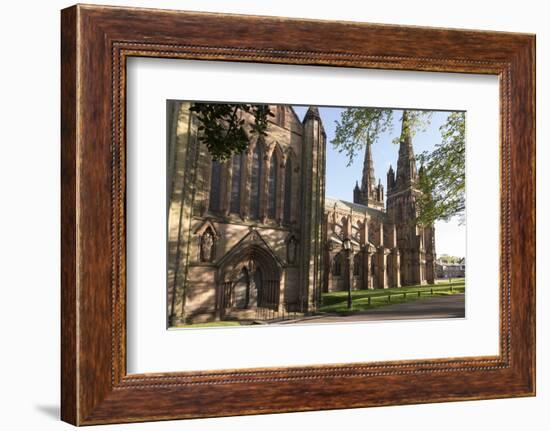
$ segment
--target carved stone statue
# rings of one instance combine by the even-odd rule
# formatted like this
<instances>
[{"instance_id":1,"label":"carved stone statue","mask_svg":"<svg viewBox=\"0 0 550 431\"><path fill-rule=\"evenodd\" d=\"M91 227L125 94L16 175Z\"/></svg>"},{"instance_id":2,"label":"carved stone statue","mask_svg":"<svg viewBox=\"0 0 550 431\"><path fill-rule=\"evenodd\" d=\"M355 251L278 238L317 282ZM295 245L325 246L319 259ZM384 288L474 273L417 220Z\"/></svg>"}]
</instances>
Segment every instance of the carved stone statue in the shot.
<instances>
[{"instance_id":1,"label":"carved stone statue","mask_svg":"<svg viewBox=\"0 0 550 431\"><path fill-rule=\"evenodd\" d=\"M288 243L287 248L288 246L287 253L287 259L289 264L293 264L296 263L297 249L297 242L296 238L293 236L289 239Z\"/></svg>"},{"instance_id":2,"label":"carved stone statue","mask_svg":"<svg viewBox=\"0 0 550 431\"><path fill-rule=\"evenodd\" d=\"M205 231L201 238L201 261L206 262L212 262L214 259L214 238L212 233L209 229Z\"/></svg>"}]
</instances>

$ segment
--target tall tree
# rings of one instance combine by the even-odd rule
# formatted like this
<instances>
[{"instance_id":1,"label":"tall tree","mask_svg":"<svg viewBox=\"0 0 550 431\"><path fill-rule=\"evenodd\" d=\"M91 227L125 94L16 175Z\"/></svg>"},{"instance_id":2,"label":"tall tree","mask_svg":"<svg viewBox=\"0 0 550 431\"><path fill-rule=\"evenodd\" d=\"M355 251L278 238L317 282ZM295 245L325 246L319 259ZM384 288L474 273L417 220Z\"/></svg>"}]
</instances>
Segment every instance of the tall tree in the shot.
<instances>
[{"instance_id":1,"label":"tall tree","mask_svg":"<svg viewBox=\"0 0 550 431\"><path fill-rule=\"evenodd\" d=\"M213 159L222 162L231 158L233 154L240 154L248 148L249 142L248 133L263 136L267 136L268 117L274 116L269 109L268 105L207 103L196 103L189 109L196 113L199 121L199 140L206 145ZM246 131L247 123L244 116L251 113L255 120Z\"/></svg>"},{"instance_id":2,"label":"tall tree","mask_svg":"<svg viewBox=\"0 0 550 431\"><path fill-rule=\"evenodd\" d=\"M437 220L448 220L455 216L459 216L459 222L464 224L465 198L465 112L452 112L440 129L442 139L441 143L437 144L432 152L423 152L418 158L421 164L419 179L419 188L424 192L419 200L419 214L417 220L421 225L430 225Z\"/></svg>"}]
</instances>

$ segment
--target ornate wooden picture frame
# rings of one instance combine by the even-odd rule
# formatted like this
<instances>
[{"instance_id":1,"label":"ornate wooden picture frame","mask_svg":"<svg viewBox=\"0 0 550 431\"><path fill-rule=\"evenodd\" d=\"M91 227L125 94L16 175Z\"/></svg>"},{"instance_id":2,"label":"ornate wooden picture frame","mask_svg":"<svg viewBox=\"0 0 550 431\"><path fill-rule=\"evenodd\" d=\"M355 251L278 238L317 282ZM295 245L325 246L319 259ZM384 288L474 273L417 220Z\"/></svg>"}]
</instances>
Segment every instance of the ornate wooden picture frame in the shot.
<instances>
[{"instance_id":1,"label":"ornate wooden picture frame","mask_svg":"<svg viewBox=\"0 0 550 431\"><path fill-rule=\"evenodd\" d=\"M522 34L263 17L78 5L62 11L61 43L62 171L62 350L61 415L64 421L79 425L299 411L525 396L535 395L535 36ZM498 76L500 84L501 224L500 234L500 355L494 356L274 368L144 374L126 373L126 245L125 220L126 164L126 59L134 56L301 65L323 65L375 69L489 74Z\"/></svg>"}]
</instances>

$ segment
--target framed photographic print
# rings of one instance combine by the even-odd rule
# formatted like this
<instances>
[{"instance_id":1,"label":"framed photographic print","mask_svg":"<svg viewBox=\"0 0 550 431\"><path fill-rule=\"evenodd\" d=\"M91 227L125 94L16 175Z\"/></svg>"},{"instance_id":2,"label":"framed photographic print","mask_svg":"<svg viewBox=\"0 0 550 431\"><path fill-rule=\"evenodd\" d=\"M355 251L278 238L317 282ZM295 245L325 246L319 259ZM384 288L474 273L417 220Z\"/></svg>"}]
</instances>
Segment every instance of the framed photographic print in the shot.
<instances>
[{"instance_id":1,"label":"framed photographic print","mask_svg":"<svg viewBox=\"0 0 550 431\"><path fill-rule=\"evenodd\" d=\"M62 420L80 425L526 396L535 394L535 212L534 35L80 5L62 11Z\"/></svg>"}]
</instances>

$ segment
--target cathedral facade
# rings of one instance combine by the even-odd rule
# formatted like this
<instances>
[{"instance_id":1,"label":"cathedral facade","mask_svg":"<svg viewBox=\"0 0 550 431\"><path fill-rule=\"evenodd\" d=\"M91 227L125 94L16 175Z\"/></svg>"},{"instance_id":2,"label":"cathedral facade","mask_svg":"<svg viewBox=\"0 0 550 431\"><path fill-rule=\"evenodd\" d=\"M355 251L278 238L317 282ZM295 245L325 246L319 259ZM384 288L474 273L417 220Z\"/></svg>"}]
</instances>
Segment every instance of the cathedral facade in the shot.
<instances>
[{"instance_id":1,"label":"cathedral facade","mask_svg":"<svg viewBox=\"0 0 550 431\"><path fill-rule=\"evenodd\" d=\"M326 136L318 108L310 106L302 122L290 106L274 105L269 107L275 116L270 120L266 137L251 135L248 149L223 163L212 160L205 145L198 140L198 121L188 102L168 102L168 165L167 196L168 226L167 309L170 326L227 319L261 319L284 318L285 313L313 313L321 304L322 292L348 289L374 289L434 281L434 230L414 225L417 173L410 139L402 139L396 173L388 172L387 210L384 209L384 187L375 181L370 147L366 151L361 185L354 189L354 203L325 198L325 164ZM245 122L255 121L250 114L242 113Z\"/></svg>"}]
</instances>

